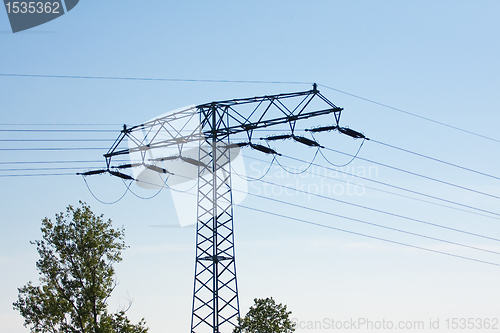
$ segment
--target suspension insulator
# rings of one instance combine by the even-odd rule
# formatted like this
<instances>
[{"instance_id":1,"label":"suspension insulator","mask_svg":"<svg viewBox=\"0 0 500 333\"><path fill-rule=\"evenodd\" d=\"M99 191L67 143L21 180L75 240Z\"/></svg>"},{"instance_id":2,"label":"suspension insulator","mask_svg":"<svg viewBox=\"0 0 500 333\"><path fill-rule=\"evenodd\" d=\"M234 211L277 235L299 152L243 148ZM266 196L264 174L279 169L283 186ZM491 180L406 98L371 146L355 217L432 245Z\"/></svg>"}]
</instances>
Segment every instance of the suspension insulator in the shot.
<instances>
[{"instance_id":1,"label":"suspension insulator","mask_svg":"<svg viewBox=\"0 0 500 333\"><path fill-rule=\"evenodd\" d=\"M323 127L319 127L310 129L306 129L305 131L312 132L319 132L335 130L339 127L336 126L327 126Z\"/></svg>"},{"instance_id":2,"label":"suspension insulator","mask_svg":"<svg viewBox=\"0 0 500 333\"><path fill-rule=\"evenodd\" d=\"M312 147L318 147L325 148L319 144L315 141L309 139L301 136L295 136L294 134L293 139L298 142L306 145Z\"/></svg>"},{"instance_id":3,"label":"suspension insulator","mask_svg":"<svg viewBox=\"0 0 500 333\"><path fill-rule=\"evenodd\" d=\"M279 156L281 156L282 155L278 153L274 150L268 147L262 145L256 144L250 144L251 148L252 148L256 150L263 152L267 154L275 154Z\"/></svg>"},{"instance_id":4,"label":"suspension insulator","mask_svg":"<svg viewBox=\"0 0 500 333\"><path fill-rule=\"evenodd\" d=\"M241 143L236 143L228 144L224 147L227 149L230 149L235 148L242 147L250 145L250 143L248 142L243 142Z\"/></svg>"},{"instance_id":5,"label":"suspension insulator","mask_svg":"<svg viewBox=\"0 0 500 333\"><path fill-rule=\"evenodd\" d=\"M269 136L265 138L259 138L262 140L273 141L277 140L281 140L288 139L292 137L293 136L289 134L287 135L283 135Z\"/></svg>"},{"instance_id":6,"label":"suspension insulator","mask_svg":"<svg viewBox=\"0 0 500 333\"><path fill-rule=\"evenodd\" d=\"M170 172L163 168L159 167L155 165L150 165L146 164L144 165L146 168L159 173L168 174L166 173L170 174Z\"/></svg>"},{"instance_id":7,"label":"suspension insulator","mask_svg":"<svg viewBox=\"0 0 500 333\"><path fill-rule=\"evenodd\" d=\"M345 134L354 138L365 138L365 136L361 133L348 128L343 127L339 127L338 129L341 133Z\"/></svg>"},{"instance_id":8,"label":"suspension insulator","mask_svg":"<svg viewBox=\"0 0 500 333\"><path fill-rule=\"evenodd\" d=\"M77 173L77 175L81 175L86 176L93 175L102 174L108 171L104 169L102 170L94 170L81 173Z\"/></svg>"},{"instance_id":9,"label":"suspension insulator","mask_svg":"<svg viewBox=\"0 0 500 333\"><path fill-rule=\"evenodd\" d=\"M127 180L134 180L134 178L126 174L121 173L116 171L109 170L109 173L114 176Z\"/></svg>"},{"instance_id":10,"label":"suspension insulator","mask_svg":"<svg viewBox=\"0 0 500 333\"><path fill-rule=\"evenodd\" d=\"M134 163L132 164L126 164L115 167L111 167L114 168L121 169L137 167L143 165L140 163Z\"/></svg>"},{"instance_id":11,"label":"suspension insulator","mask_svg":"<svg viewBox=\"0 0 500 333\"><path fill-rule=\"evenodd\" d=\"M168 157L164 157L152 159L149 160L151 161L160 161L175 160L181 157L179 156L170 156Z\"/></svg>"},{"instance_id":12,"label":"suspension insulator","mask_svg":"<svg viewBox=\"0 0 500 333\"><path fill-rule=\"evenodd\" d=\"M208 168L208 166L204 163L198 160L192 158L186 157L181 157L183 156L179 157L185 162L196 166L201 167Z\"/></svg>"}]
</instances>

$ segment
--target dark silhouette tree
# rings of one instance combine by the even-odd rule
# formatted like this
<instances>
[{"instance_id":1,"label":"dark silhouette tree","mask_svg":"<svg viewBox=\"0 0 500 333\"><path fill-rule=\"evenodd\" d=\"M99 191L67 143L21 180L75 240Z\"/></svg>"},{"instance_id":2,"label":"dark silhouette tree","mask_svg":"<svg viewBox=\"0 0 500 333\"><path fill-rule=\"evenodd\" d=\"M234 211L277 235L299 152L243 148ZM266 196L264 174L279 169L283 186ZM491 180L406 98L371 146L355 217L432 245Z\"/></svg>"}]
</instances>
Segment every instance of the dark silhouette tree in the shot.
<instances>
[{"instance_id":1,"label":"dark silhouette tree","mask_svg":"<svg viewBox=\"0 0 500 333\"><path fill-rule=\"evenodd\" d=\"M254 299L254 305L249 310L243 319L239 318L239 327L234 328L233 333L290 333L295 331L295 323L290 319L291 311L287 311L287 305L277 304L272 297L271 298L261 299Z\"/></svg>"},{"instance_id":2,"label":"dark silhouette tree","mask_svg":"<svg viewBox=\"0 0 500 333\"><path fill-rule=\"evenodd\" d=\"M76 208L68 206L65 213L57 214L54 222L47 218L42 220L42 239L31 243L36 245L40 258L36 264L40 276L40 285L36 286L31 282L19 289L18 299L13 305L25 319L24 326L31 327L32 333L144 333L148 331L143 318L137 325L132 325L123 310L113 314L108 313L107 301L116 285L113 278L115 271L112 265L122 260L121 251L127 248L124 241L124 228L114 229L111 220L105 221L103 215L96 216L86 203L80 202L81 207Z\"/></svg>"}]
</instances>

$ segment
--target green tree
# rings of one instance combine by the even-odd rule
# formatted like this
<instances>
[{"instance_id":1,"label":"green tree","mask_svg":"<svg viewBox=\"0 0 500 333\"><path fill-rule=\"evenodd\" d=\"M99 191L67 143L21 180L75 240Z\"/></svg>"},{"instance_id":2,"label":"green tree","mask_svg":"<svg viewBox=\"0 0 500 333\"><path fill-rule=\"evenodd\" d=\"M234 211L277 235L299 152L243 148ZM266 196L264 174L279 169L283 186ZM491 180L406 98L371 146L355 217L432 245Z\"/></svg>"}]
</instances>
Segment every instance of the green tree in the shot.
<instances>
[{"instance_id":1,"label":"green tree","mask_svg":"<svg viewBox=\"0 0 500 333\"><path fill-rule=\"evenodd\" d=\"M259 299L254 299L254 305L249 310L243 319L239 318L239 327L235 327L233 331L235 333L290 333L295 331L295 323L290 319L291 311L287 311L286 305L276 304L273 298Z\"/></svg>"},{"instance_id":2,"label":"green tree","mask_svg":"<svg viewBox=\"0 0 500 333\"><path fill-rule=\"evenodd\" d=\"M54 222L47 218L42 220L42 239L31 243L37 246L37 250L40 257L36 264L40 276L40 286L36 286L31 282L19 289L18 299L13 305L25 319L24 327L30 326L33 333L144 333L148 331L143 318L137 325L132 325L123 311L113 314L108 313L107 301L115 287L113 264L122 261L121 251L127 248L124 242L124 229L113 229L111 220L105 221L103 215L96 216L86 203L80 202L81 207L76 208L68 206L65 213L57 214Z\"/></svg>"}]
</instances>

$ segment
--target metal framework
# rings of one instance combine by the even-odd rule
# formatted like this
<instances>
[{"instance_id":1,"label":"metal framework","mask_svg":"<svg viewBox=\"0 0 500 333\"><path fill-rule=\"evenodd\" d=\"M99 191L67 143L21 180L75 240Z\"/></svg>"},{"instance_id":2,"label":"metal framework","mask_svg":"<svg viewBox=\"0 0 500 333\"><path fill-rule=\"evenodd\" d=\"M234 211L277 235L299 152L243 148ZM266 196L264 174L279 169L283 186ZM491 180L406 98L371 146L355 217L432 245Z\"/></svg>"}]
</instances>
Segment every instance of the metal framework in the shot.
<instances>
[{"instance_id":1,"label":"metal framework","mask_svg":"<svg viewBox=\"0 0 500 333\"><path fill-rule=\"evenodd\" d=\"M198 168L198 202L195 270L191 329L192 333L210 332L215 333L228 333L238 326L238 319L240 315L236 272L233 229L233 211L231 187L231 171L230 164L232 151L231 147L249 146L254 149L270 154L277 154L271 148L252 143L252 135L254 131L287 123L292 134L271 139L290 138L310 146L320 146L316 142L294 134L296 121L319 116L333 114L334 125L310 130L315 131L336 129L348 131L338 126L342 109L336 106L319 93L315 83L312 90L300 92L222 101L204 104L159 118L149 122L129 128L125 126L122 132L105 156L107 164L107 172L125 179L135 179L116 170L140 165L150 170L165 174L170 173L160 165L165 160L179 159L184 162ZM131 153L136 154L140 153L141 159L138 163L112 167L112 157ZM199 153L198 160L182 156L183 145L198 141ZM199 125L187 132L173 124L180 121L188 121L194 117L199 117ZM230 140L235 133L247 133L248 142L233 144ZM164 148L178 148L178 155L165 156ZM126 138L135 143L133 147L123 148L122 144Z\"/></svg>"},{"instance_id":2,"label":"metal framework","mask_svg":"<svg viewBox=\"0 0 500 333\"><path fill-rule=\"evenodd\" d=\"M199 166L197 236L195 274L191 332L220 332L222 327L227 327L231 330L236 326L239 315L239 304L234 249L233 220L230 160L231 149L227 149L228 135L218 135L221 128L227 128L229 118L227 109L218 107L216 103L201 110L206 114L204 125L211 130L210 146L200 140L200 161L207 160L211 162L207 167Z\"/></svg>"}]
</instances>

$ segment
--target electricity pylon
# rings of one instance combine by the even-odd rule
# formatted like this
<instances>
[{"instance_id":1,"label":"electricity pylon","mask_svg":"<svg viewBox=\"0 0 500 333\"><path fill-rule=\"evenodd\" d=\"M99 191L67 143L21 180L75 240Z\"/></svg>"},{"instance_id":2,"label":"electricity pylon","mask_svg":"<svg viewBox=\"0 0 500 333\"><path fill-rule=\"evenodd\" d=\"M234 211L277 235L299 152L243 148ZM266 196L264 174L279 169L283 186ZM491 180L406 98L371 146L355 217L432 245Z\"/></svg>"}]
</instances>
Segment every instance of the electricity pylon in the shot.
<instances>
[{"instance_id":1,"label":"electricity pylon","mask_svg":"<svg viewBox=\"0 0 500 333\"><path fill-rule=\"evenodd\" d=\"M239 307L234 249L233 220L231 189L230 148L236 146L248 146L271 155L277 153L268 147L251 143L251 134L255 130L285 123L292 123L292 132L296 121L324 114L334 113L337 126L341 110L322 96L314 85L313 90L305 92L214 102L197 106L205 138L210 143L205 150L200 142L200 160L211 160L211 177L207 178L202 175L204 167L200 166L198 201L197 247L191 333L204 331L218 333L227 326L231 330L238 325ZM315 96L327 103L327 108L310 112L305 111ZM230 136L242 132L247 133L250 141L241 143L230 143ZM281 101L287 99L300 99L292 110ZM245 104L251 106L249 116L244 116L237 110ZM294 137L304 140L313 145L313 141L298 136ZM280 112L282 117L276 117L276 111Z\"/></svg>"},{"instance_id":2,"label":"electricity pylon","mask_svg":"<svg viewBox=\"0 0 500 333\"><path fill-rule=\"evenodd\" d=\"M265 140L272 141L290 138L299 143L314 147L321 147L317 142L294 133L297 122L309 118L333 114L334 125L309 129L313 132L336 130L353 137L362 137L360 133L338 126L342 109L336 106L323 96L314 84L312 90L300 92L213 102L196 106L179 112L175 112L140 125L129 128L125 126L119 137L105 156L107 164L107 170L89 171L86 175L108 172L117 177L134 180L134 178L117 170L133 167L141 167L147 171L166 175L172 173L160 163L167 161L178 160L198 170L198 181L196 253L191 332L227 333L238 327L239 305L234 246L233 223L233 209L231 187L231 160L241 147L248 146L253 149L268 154L279 154L270 147L252 142L253 131L285 124L289 126L290 134L269 136ZM126 154L135 154L141 157L138 162L115 167L111 165L112 157ZM182 151L183 145L198 142L198 159L184 156ZM188 121L199 116L199 125L187 133L174 123L182 121ZM246 133L249 142L234 143L230 139L236 133ZM178 155L169 155L165 148L178 147ZM125 138L129 138L129 147L125 149L120 148ZM130 142L135 144L130 147Z\"/></svg>"}]
</instances>

